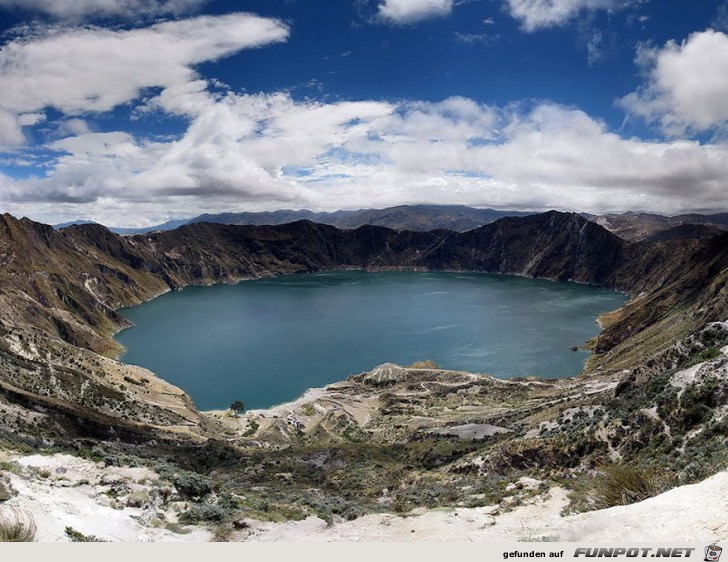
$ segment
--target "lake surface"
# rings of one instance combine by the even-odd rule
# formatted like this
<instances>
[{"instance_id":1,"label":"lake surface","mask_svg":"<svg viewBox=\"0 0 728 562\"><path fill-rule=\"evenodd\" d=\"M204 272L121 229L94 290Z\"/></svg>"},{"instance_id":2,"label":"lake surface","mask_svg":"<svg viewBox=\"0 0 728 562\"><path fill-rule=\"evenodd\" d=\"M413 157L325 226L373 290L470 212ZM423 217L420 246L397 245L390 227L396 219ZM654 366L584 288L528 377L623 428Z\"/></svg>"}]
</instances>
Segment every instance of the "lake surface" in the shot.
<instances>
[{"instance_id":1,"label":"lake surface","mask_svg":"<svg viewBox=\"0 0 728 562\"><path fill-rule=\"evenodd\" d=\"M347 271L287 276L209 287L192 287L166 294L143 305L120 311L137 325L118 334L116 339L128 349L122 360L149 368L163 378L187 391L201 410L226 408L238 398L249 408L267 407L299 397L306 388L321 386L367 370L387 361L405 365L430 358L441 367L510 377L514 376L567 377L580 373L588 353L569 349L598 334L597 315L624 305L625 295L584 285L484 274L401 272L374 273Z\"/></svg>"}]
</instances>

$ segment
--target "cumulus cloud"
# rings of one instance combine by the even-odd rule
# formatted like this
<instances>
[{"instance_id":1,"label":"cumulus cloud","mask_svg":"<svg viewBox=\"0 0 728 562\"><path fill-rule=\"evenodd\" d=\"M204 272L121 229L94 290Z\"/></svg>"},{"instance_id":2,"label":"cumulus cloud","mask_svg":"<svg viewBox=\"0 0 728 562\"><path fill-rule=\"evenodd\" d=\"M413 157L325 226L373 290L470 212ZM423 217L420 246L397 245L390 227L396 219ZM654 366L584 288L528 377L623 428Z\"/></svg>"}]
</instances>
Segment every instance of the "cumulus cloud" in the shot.
<instances>
[{"instance_id":1,"label":"cumulus cloud","mask_svg":"<svg viewBox=\"0 0 728 562\"><path fill-rule=\"evenodd\" d=\"M203 4L207 0L0 0L0 8L23 10L44 14L56 18L66 20L78 20L96 17L111 17L134 18L167 14L177 15L191 11Z\"/></svg>"},{"instance_id":2,"label":"cumulus cloud","mask_svg":"<svg viewBox=\"0 0 728 562\"><path fill-rule=\"evenodd\" d=\"M637 59L645 71L646 81L642 88L622 98L621 105L633 114L654 122L658 122L667 133L675 135L693 131L705 131L715 127L724 127L728 121L728 83L725 78L728 74L728 35L719 31L708 30L694 33L681 43L670 41L661 49L641 49Z\"/></svg>"},{"instance_id":3,"label":"cumulus cloud","mask_svg":"<svg viewBox=\"0 0 728 562\"><path fill-rule=\"evenodd\" d=\"M0 52L0 80L3 84L3 94L0 100L0 108L19 114L34 112L50 106L68 115L110 110L118 105L137 98L143 89L152 87L167 88L190 82L195 76L194 65L228 56L240 50L285 40L289 29L279 21L246 14L233 14L219 17L201 17L179 21L160 23L147 28L119 31L95 28L79 29L17 39L5 45Z\"/></svg>"},{"instance_id":4,"label":"cumulus cloud","mask_svg":"<svg viewBox=\"0 0 728 562\"><path fill-rule=\"evenodd\" d=\"M604 125L582 112L553 105L540 105L525 119L510 125L507 131L508 142L484 149L479 163L499 177L520 185L561 186L564 202L573 196L588 205L601 200L600 206L615 205L630 208L658 208L664 211L678 211L687 206L724 205L726 197L718 195L724 174L728 169L728 163L722 161L728 153L726 145L704 145L689 141L653 142L623 138L608 131ZM608 203L608 197L614 197L615 201Z\"/></svg>"},{"instance_id":5,"label":"cumulus cloud","mask_svg":"<svg viewBox=\"0 0 728 562\"><path fill-rule=\"evenodd\" d=\"M671 213L728 206L723 179L728 176L728 146L687 141L649 142L621 137L581 110L545 103L526 109L519 106L492 107L458 96L438 102L413 101L394 103L371 101L327 103L295 100L286 93L214 96L199 87L166 91L153 103L186 110L191 125L180 138L170 141L139 140L128 133L82 133L49 144L59 155L46 177L5 181L1 194L4 209L41 218L45 212L59 219L86 217L113 225L146 224L170 218L226 210L267 210L279 208L308 208L328 210L420 203L454 203L539 210L554 208L601 212L640 209Z\"/></svg>"},{"instance_id":6,"label":"cumulus cloud","mask_svg":"<svg viewBox=\"0 0 728 562\"><path fill-rule=\"evenodd\" d=\"M384 0L379 6L379 16L386 21L395 24L408 24L435 17L445 16L451 12L453 5L453 0Z\"/></svg>"},{"instance_id":7,"label":"cumulus cloud","mask_svg":"<svg viewBox=\"0 0 728 562\"><path fill-rule=\"evenodd\" d=\"M539 29L559 26L575 18L581 12L586 10L615 9L626 2L617 0L505 0L511 16L521 21L522 27L525 31L531 32Z\"/></svg>"}]
</instances>

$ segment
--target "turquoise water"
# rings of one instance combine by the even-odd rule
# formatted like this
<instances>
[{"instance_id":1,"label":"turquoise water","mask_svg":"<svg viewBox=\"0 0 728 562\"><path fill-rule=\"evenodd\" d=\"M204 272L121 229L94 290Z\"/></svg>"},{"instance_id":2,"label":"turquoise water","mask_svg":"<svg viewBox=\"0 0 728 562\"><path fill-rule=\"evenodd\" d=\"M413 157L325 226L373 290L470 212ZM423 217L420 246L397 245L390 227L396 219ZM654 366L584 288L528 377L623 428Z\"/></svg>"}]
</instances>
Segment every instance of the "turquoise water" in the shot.
<instances>
[{"instance_id":1,"label":"turquoise water","mask_svg":"<svg viewBox=\"0 0 728 562\"><path fill-rule=\"evenodd\" d=\"M118 334L117 340L127 348L123 361L143 366L188 392L201 410L223 408L240 398L248 408L266 407L299 397L306 388L321 386L373 368L384 362L407 364L430 358L442 367L505 376L567 377L580 373L588 353L568 349L598 334L597 315L623 306L625 295L582 285L485 274L398 272L373 273L348 271L287 276L209 287L192 287L162 296L140 306L120 311L137 325Z\"/></svg>"}]
</instances>

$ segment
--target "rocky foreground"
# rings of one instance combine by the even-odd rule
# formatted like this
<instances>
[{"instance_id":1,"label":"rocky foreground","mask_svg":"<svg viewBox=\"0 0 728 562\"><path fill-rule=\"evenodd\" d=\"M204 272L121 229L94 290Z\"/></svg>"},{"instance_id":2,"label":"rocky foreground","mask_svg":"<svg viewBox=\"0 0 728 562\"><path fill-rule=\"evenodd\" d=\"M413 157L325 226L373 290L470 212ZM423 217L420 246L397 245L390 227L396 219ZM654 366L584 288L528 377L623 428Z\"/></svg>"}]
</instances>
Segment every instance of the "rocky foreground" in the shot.
<instances>
[{"instance_id":1,"label":"rocky foreground","mask_svg":"<svg viewBox=\"0 0 728 562\"><path fill-rule=\"evenodd\" d=\"M539 541L716 541L728 538L728 527L723 506L728 482L728 471L723 471L697 484L683 486L634 504L573 515L561 515L569 505L569 492L560 486L532 495L542 482L524 477L513 484L514 493L509 502L473 508L462 507L433 509L419 508L403 515L384 513L368 515L349 521L342 519L330 522L313 515L299 521L275 522L240 518L224 538L239 541L517 541L525 542ZM38 528L35 540L50 542L84 539L98 541L205 542L220 539L213 530L197 525L179 524L179 514L186 509L185 502L159 500L172 490L158 485L160 476L149 469L114 467L64 454L19 456L4 454L2 463L13 468L7 475L7 485L19 494L5 505L33 517Z\"/></svg>"}]
</instances>

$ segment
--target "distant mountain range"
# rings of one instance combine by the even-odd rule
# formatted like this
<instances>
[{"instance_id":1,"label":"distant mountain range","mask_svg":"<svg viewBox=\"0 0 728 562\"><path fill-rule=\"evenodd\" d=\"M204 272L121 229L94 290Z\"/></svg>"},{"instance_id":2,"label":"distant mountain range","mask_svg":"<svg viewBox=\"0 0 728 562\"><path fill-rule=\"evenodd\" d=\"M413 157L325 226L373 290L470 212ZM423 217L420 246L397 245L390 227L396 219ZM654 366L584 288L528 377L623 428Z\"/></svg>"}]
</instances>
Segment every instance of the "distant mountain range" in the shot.
<instances>
[{"instance_id":1,"label":"distant mountain range","mask_svg":"<svg viewBox=\"0 0 728 562\"><path fill-rule=\"evenodd\" d=\"M106 227L111 231L117 234L124 235L145 234L151 232L172 230L189 223L194 219L178 219L168 221L164 223L147 227L136 228ZM93 221L83 220L78 220L52 225L54 229L58 230L76 225L99 224Z\"/></svg>"},{"instance_id":2,"label":"distant mountain range","mask_svg":"<svg viewBox=\"0 0 728 562\"><path fill-rule=\"evenodd\" d=\"M253 212L206 214L190 219L178 219L144 228L126 228L108 227L112 232L123 235L144 234L152 232L173 230L183 225L205 222L214 224L272 226L292 223L301 220L308 220L316 223L334 226L340 229L355 229L365 225L386 227L394 230L422 232L443 229L459 232L464 232L478 228L504 217L527 216L535 213L520 211L485 209L452 205L406 205L380 209L366 209L330 212L315 212L308 210L282 210L267 212ZM597 215L581 214L587 219L598 224L626 241L637 242L647 240L690 239L703 239L712 237L728 229L728 213L708 215L696 214L685 214L671 217L646 213L627 212L620 214ZM54 225L54 229L58 229L77 224L88 224L92 221L83 220Z\"/></svg>"},{"instance_id":3,"label":"distant mountain range","mask_svg":"<svg viewBox=\"0 0 728 562\"><path fill-rule=\"evenodd\" d=\"M669 217L655 214L628 212L620 214L611 214L599 216L588 216L589 219L626 240L637 242L645 240L655 240L675 238L691 238L700 239L713 236L728 229L728 213L724 213L708 215L696 214L686 214ZM702 225L706 228L687 228L686 225Z\"/></svg>"},{"instance_id":4,"label":"distant mountain range","mask_svg":"<svg viewBox=\"0 0 728 562\"><path fill-rule=\"evenodd\" d=\"M445 205L406 205L382 209L366 209L330 212L315 212L308 210L282 210L266 212L253 212L205 214L189 219L170 220L162 224L141 228L126 228L108 227L112 232L124 235L140 234L157 231L173 230L183 225L203 222L233 225L281 225L303 220L334 226L341 229L355 229L363 225L382 226L398 230L406 230L422 232L441 229L463 232L474 229L506 216L526 216L534 213L519 211L502 211L491 209L479 209L465 206ZM88 224L93 221L80 220L54 225L55 230L79 224Z\"/></svg>"},{"instance_id":5,"label":"distant mountain range","mask_svg":"<svg viewBox=\"0 0 728 562\"><path fill-rule=\"evenodd\" d=\"M423 232L440 229L464 232L491 223L500 218L508 216L526 216L533 213L518 211L502 211L491 209L480 209L464 206L434 205L406 205L382 209L363 209L352 211L321 212L317 213L310 211L280 211L256 213L242 213L204 214L189 221L189 223L204 222L238 225L278 225L303 220L334 226L341 229L355 229L363 225L380 226L400 230Z\"/></svg>"}]
</instances>

